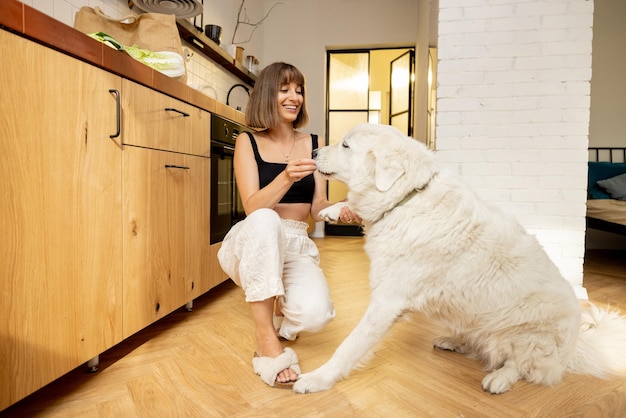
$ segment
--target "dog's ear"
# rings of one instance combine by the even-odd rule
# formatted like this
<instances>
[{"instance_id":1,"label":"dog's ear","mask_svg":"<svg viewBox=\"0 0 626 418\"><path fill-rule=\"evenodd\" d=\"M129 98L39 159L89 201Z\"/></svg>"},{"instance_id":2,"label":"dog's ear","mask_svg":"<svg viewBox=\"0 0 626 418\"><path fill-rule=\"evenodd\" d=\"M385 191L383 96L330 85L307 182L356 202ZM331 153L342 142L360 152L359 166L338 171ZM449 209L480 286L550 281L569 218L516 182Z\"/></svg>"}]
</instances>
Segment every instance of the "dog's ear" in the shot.
<instances>
[{"instance_id":1,"label":"dog's ear","mask_svg":"<svg viewBox=\"0 0 626 418\"><path fill-rule=\"evenodd\" d=\"M374 176L376 188L380 191L388 191L392 186L405 172L403 165L398 160L393 158L389 158L388 153L384 151L372 151L372 156L375 163L375 171Z\"/></svg>"}]
</instances>

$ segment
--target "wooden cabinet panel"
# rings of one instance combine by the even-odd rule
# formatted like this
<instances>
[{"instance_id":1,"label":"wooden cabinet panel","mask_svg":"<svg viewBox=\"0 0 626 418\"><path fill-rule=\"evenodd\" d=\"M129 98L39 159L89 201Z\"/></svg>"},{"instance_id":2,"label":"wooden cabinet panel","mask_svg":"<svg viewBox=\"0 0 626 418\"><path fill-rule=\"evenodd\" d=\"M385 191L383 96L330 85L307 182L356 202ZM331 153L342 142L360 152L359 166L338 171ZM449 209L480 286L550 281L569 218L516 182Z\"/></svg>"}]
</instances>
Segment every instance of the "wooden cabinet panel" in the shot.
<instances>
[{"instance_id":1,"label":"wooden cabinet panel","mask_svg":"<svg viewBox=\"0 0 626 418\"><path fill-rule=\"evenodd\" d=\"M210 114L200 109L125 79L123 88L124 126L124 143L131 145L203 156L210 157Z\"/></svg>"},{"instance_id":2,"label":"wooden cabinet panel","mask_svg":"<svg viewBox=\"0 0 626 418\"><path fill-rule=\"evenodd\" d=\"M227 274L223 271L219 263L217 256L218 251L221 248L222 242L211 245L209 264L210 262L210 267L211 287L216 286L229 278Z\"/></svg>"},{"instance_id":3,"label":"wooden cabinet panel","mask_svg":"<svg viewBox=\"0 0 626 418\"><path fill-rule=\"evenodd\" d=\"M206 158L163 151L126 146L123 153L124 209L124 337L128 336L190 301L206 287L203 277L207 257L202 258L202 252L209 253L208 211L210 158Z\"/></svg>"},{"instance_id":4,"label":"wooden cabinet panel","mask_svg":"<svg viewBox=\"0 0 626 418\"><path fill-rule=\"evenodd\" d=\"M187 231L186 250L186 263L192 285L191 297L196 298L212 288L215 284L211 281L210 270L210 221L210 158L188 157L197 168L195 173L190 178L189 188L186 198L185 230Z\"/></svg>"},{"instance_id":5,"label":"wooden cabinet panel","mask_svg":"<svg viewBox=\"0 0 626 418\"><path fill-rule=\"evenodd\" d=\"M121 90L121 78L4 31L0 32L0 84L3 90L0 102L0 164L4 169L0 186L0 319L0 410L22 398L122 340L121 282L122 278L121 145L109 136L116 131L116 114L115 97L108 89Z\"/></svg>"},{"instance_id":6,"label":"wooden cabinet panel","mask_svg":"<svg viewBox=\"0 0 626 418\"><path fill-rule=\"evenodd\" d=\"M208 157L210 157L211 116L210 113L191 105L190 113L191 117L190 122L191 127L190 134L191 148L192 154Z\"/></svg>"}]
</instances>

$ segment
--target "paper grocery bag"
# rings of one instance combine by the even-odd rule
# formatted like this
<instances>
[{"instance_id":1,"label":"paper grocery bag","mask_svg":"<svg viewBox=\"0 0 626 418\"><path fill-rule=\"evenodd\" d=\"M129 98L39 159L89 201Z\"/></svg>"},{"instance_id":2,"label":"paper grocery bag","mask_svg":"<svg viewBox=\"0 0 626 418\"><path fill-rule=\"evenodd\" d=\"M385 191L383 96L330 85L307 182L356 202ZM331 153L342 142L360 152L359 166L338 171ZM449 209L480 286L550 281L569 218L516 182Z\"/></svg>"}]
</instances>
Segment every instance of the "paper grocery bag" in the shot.
<instances>
[{"instance_id":1,"label":"paper grocery bag","mask_svg":"<svg viewBox=\"0 0 626 418\"><path fill-rule=\"evenodd\" d=\"M137 16L131 15L115 18L108 16L98 7L92 8L88 6L82 6L75 16L74 28L86 34L101 32L105 33L125 45L134 46L152 51L166 51L175 52L185 57L176 23L176 18L174 14L144 13ZM186 73L178 80L186 81Z\"/></svg>"}]
</instances>

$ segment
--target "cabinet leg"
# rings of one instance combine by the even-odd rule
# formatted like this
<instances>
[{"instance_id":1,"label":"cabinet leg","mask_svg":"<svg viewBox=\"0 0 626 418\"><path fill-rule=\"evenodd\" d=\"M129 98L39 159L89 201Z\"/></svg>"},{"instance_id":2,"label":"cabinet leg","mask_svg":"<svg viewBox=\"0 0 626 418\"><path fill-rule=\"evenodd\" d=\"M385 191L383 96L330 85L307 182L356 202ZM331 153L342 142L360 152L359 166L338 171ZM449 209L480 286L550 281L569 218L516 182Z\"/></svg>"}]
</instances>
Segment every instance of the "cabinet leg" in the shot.
<instances>
[{"instance_id":1,"label":"cabinet leg","mask_svg":"<svg viewBox=\"0 0 626 418\"><path fill-rule=\"evenodd\" d=\"M193 308L193 301L190 301L185 304L185 309L189 312L191 312Z\"/></svg>"},{"instance_id":2,"label":"cabinet leg","mask_svg":"<svg viewBox=\"0 0 626 418\"><path fill-rule=\"evenodd\" d=\"M99 361L99 356L95 356L87 362L87 364L88 372L93 373L97 372L98 371Z\"/></svg>"}]
</instances>

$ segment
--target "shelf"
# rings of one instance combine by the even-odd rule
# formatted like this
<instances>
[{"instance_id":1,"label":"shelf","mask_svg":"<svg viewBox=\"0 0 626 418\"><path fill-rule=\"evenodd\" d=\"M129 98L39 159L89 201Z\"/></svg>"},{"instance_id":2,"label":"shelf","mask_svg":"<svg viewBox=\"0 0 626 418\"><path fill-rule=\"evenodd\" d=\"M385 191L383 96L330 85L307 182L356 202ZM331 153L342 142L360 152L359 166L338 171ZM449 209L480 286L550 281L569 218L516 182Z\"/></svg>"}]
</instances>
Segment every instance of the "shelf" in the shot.
<instances>
[{"instance_id":1,"label":"shelf","mask_svg":"<svg viewBox=\"0 0 626 418\"><path fill-rule=\"evenodd\" d=\"M224 67L224 69L241 79L245 83L254 86L256 76L249 71L216 43L207 37L186 20L182 19L177 19L177 25L181 39L184 39L195 50Z\"/></svg>"}]
</instances>

